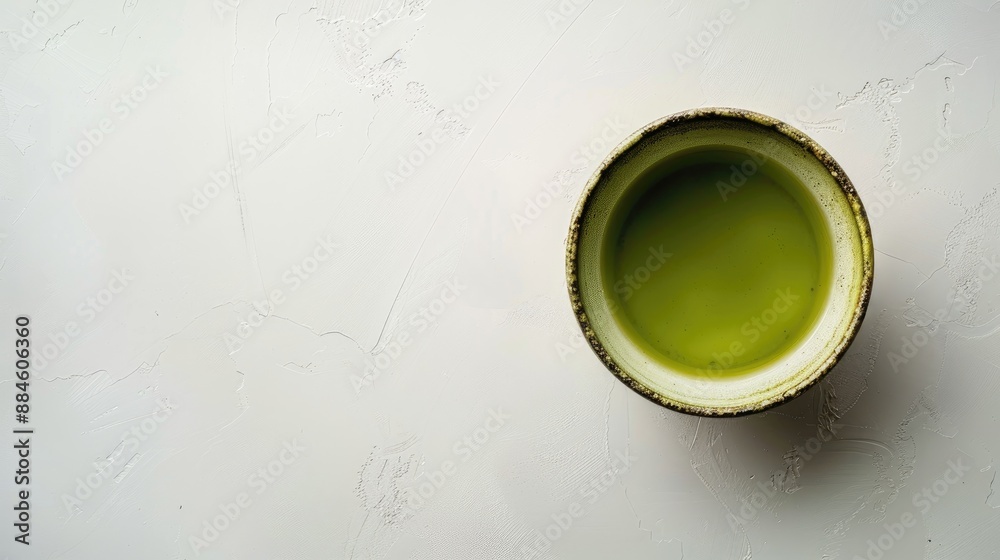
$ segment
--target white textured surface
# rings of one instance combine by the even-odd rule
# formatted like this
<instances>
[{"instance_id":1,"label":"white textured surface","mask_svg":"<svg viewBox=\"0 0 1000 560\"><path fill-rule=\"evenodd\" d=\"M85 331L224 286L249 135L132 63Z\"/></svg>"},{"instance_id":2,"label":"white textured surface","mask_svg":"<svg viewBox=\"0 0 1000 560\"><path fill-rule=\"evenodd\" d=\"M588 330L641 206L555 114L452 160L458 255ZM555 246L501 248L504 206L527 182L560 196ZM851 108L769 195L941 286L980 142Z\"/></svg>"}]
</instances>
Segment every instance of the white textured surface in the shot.
<instances>
[{"instance_id":1,"label":"white textured surface","mask_svg":"<svg viewBox=\"0 0 1000 560\"><path fill-rule=\"evenodd\" d=\"M994 112L1000 61L1000 9L993 0L778 2L773 0L533 2L250 0L188 2L4 0L0 15L0 284L3 290L0 350L12 357L14 317L30 315L34 353L52 356L32 372L31 546L14 543L13 437L0 444L0 550L6 558L124 559L503 558L988 558L1000 556L999 400L1000 275L982 265L1000 262L1000 125ZM576 194L607 149L637 127L671 112L708 104L744 107L789 120L824 144L850 174L871 211L877 253L875 293L860 337L827 381L786 407L748 418L705 421L663 410L625 389L584 347L567 306L562 244ZM0 426L13 426L14 378L8 366L0 378ZM399 163L422 147L434 150L411 170ZM960 479L948 472L950 460L970 467ZM24 21L46 21L35 33ZM66 155L82 143L86 155Z\"/></svg>"}]
</instances>

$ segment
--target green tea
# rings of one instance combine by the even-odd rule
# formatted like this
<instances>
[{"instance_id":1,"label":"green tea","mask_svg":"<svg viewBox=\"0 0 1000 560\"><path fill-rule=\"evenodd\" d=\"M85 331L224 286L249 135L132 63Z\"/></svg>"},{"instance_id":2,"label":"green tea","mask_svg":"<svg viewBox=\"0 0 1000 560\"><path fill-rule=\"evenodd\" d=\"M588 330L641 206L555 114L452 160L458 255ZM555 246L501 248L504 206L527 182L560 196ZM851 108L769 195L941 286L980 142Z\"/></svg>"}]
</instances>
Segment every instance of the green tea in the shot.
<instances>
[{"instance_id":1,"label":"green tea","mask_svg":"<svg viewBox=\"0 0 1000 560\"><path fill-rule=\"evenodd\" d=\"M602 282L621 327L636 344L675 368L695 375L736 375L776 359L802 339L818 318L832 278L829 234L820 210L802 183L781 165L751 151L739 151L730 147L702 147L673 155L645 172L630 186L613 211L602 254Z\"/></svg>"}]
</instances>

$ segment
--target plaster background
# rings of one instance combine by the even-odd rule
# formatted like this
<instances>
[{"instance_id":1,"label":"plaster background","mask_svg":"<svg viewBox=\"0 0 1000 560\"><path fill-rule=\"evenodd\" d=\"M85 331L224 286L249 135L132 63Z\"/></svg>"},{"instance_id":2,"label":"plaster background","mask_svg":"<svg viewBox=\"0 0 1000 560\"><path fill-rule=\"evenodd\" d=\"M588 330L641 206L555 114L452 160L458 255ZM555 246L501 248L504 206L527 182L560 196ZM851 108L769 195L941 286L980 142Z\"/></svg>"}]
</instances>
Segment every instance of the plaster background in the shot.
<instances>
[{"instance_id":1,"label":"plaster background","mask_svg":"<svg viewBox=\"0 0 1000 560\"><path fill-rule=\"evenodd\" d=\"M0 12L0 221L1 348L13 348L13 318L30 315L34 349L55 355L32 373L32 527L30 548L12 541L13 457L8 443L1 454L4 558L354 558L874 558L870 543L891 542L883 558L974 559L1000 556L1000 483L996 479L1000 352L1000 276L984 265L1000 259L1000 126L994 113L1000 61L1000 7L987 0L780 2L773 0L532 2L254 0L189 2L6 0ZM645 123L682 109L712 105L743 107L785 119L825 145L853 179L869 209L877 252L874 296L863 329L844 361L818 386L787 406L744 419L702 420L660 409L617 382L584 346L568 307L562 251L569 217L583 184L609 148ZM952 460L970 469L925 511L912 496L942 480ZM54 167L98 129L104 118L113 126L68 172ZM252 499L213 539L207 528L242 492ZM133 279L98 311L88 306L123 268ZM13 424L13 374L0 375L0 418ZM268 482L254 473L281 460L285 444L305 449ZM141 85L152 68L161 78L130 106L120 98ZM910 514L916 524L886 541L886 526ZM331 257L310 265L323 239L337 246ZM47 22L33 35L25 24L40 12Z\"/></svg>"}]
</instances>

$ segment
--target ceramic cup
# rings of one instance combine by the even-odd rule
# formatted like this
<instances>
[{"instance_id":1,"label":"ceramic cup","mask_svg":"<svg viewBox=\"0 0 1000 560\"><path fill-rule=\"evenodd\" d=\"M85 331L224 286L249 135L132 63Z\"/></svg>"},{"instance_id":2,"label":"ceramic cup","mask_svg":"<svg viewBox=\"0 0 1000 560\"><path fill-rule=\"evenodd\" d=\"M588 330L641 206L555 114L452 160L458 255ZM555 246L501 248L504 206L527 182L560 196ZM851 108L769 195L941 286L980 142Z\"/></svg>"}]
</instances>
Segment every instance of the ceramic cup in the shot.
<instances>
[{"instance_id":1,"label":"ceramic cup","mask_svg":"<svg viewBox=\"0 0 1000 560\"><path fill-rule=\"evenodd\" d=\"M735 416L762 411L799 395L829 372L844 354L858 332L866 311L873 282L873 251L870 226L860 199L847 175L829 153L802 132L774 118L749 111L729 108L702 108L671 115L641 128L611 152L588 182L574 213L567 241L566 264L571 305L585 338L598 357L615 376L641 395L669 409L702 416ZM819 209L819 227L825 228L829 269L829 290L816 304L818 311L808 330L777 358L733 376L714 370L695 375L658 355L656 350L627 334L622 322L620 302L608 290L607 246L612 217L639 176L675 154L708 146L752 151L793 176Z\"/></svg>"}]
</instances>

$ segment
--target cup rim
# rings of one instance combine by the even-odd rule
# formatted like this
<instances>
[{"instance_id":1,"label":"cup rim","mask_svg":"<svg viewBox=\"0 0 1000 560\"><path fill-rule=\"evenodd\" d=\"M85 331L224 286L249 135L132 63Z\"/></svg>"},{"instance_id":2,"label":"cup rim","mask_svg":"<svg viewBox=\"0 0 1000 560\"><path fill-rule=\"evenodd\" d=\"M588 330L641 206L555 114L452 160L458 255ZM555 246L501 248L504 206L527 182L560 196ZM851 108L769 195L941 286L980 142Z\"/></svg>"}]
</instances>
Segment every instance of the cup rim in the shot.
<instances>
[{"instance_id":1,"label":"cup rim","mask_svg":"<svg viewBox=\"0 0 1000 560\"><path fill-rule=\"evenodd\" d=\"M874 259L871 229L867 214L854 186L842 168L824 148L803 132L776 118L749 110L727 107L705 107L678 112L658 119L639 129L614 148L604 159L591 176L583 190L572 216L566 243L566 272L570 302L576 319L585 339L601 361L617 378L633 390L654 403L679 412L706 417L735 417L760 412L787 402L804 392L825 377L840 360L856 337L869 305L874 276ZM837 184L847 199L856 223L861 244L862 275L858 301L854 302L851 320L844 334L831 355L791 390L776 398L759 401L743 406L702 406L677 401L652 389L633 377L619 365L598 339L584 309L578 275L578 252L581 226L603 175L622 154L656 131L684 123L736 118L774 130L804 148L818 160Z\"/></svg>"}]
</instances>

